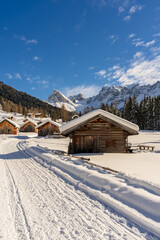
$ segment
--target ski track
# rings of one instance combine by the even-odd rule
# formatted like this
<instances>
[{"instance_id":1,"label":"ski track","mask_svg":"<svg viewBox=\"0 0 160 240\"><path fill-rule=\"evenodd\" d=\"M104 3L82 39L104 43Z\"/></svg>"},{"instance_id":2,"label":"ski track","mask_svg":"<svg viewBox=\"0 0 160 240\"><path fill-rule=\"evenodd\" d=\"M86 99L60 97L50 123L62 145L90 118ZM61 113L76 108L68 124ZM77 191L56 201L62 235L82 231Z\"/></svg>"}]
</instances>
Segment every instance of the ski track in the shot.
<instances>
[{"instance_id":1,"label":"ski track","mask_svg":"<svg viewBox=\"0 0 160 240\"><path fill-rule=\"evenodd\" d=\"M119 214L92 198L88 196L83 192L63 179L55 173L37 163L34 159L33 153L27 154L22 150L18 150L17 145L20 140L13 139L9 141L5 141L1 144L1 148L4 158L4 175L5 179L3 183L5 187L2 191L4 195L8 209L9 219L4 219L5 223L2 230L0 224L0 239L9 240L43 240L81 239L86 240L92 239L123 240L156 239L148 233L144 232Z\"/></svg>"}]
</instances>

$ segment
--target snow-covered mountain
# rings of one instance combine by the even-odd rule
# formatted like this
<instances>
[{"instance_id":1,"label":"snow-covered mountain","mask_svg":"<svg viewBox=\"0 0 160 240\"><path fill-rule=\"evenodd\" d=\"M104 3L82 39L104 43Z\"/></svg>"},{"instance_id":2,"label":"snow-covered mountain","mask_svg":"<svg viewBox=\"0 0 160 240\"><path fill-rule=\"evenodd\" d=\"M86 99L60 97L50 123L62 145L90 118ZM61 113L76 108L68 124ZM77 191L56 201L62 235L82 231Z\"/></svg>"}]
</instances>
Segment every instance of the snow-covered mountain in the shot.
<instances>
[{"instance_id":1,"label":"snow-covered mountain","mask_svg":"<svg viewBox=\"0 0 160 240\"><path fill-rule=\"evenodd\" d=\"M65 108L69 111L83 111L87 106L90 108L95 108L95 109L100 107L102 103L107 104L116 103L118 108L119 108L123 107L125 100L129 98L129 96L136 96L139 103L144 97L145 96L156 96L160 95L160 81L158 81L158 82L152 85L144 85L134 84L126 86L115 86L115 85L111 87L107 86L104 86L97 95L92 97L86 98L81 94L75 95L68 98L64 96L60 91L54 90L53 91L50 95L46 101L45 99L46 102L54 106L60 107L64 104Z\"/></svg>"},{"instance_id":2,"label":"snow-covered mountain","mask_svg":"<svg viewBox=\"0 0 160 240\"><path fill-rule=\"evenodd\" d=\"M71 112L76 110L76 108L78 105L73 102L68 98L65 96L59 91L54 89L50 95L49 96L47 100L44 101L50 104L59 108L63 107L61 106L64 105L66 109L67 110Z\"/></svg>"}]
</instances>

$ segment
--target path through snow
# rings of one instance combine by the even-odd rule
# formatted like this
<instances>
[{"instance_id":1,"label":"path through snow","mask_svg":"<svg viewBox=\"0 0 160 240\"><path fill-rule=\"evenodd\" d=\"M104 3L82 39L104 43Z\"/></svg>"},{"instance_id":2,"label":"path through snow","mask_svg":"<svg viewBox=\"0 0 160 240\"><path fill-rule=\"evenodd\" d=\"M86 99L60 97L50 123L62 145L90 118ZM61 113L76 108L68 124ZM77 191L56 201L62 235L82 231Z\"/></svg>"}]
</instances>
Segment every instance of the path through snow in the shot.
<instances>
[{"instance_id":1,"label":"path through snow","mask_svg":"<svg viewBox=\"0 0 160 240\"><path fill-rule=\"evenodd\" d=\"M77 187L73 185L68 181L62 178L54 170L49 167L45 167L35 161L33 152L28 149L21 149L17 147L22 140L17 138L6 138L1 142L0 151L0 204L1 208L0 215L0 239L9 240L27 240L31 239L38 240L46 240L81 239L85 240L96 239L128 240L137 239L157 239L157 238L137 227L132 223L113 210L102 204L96 199L86 194ZM35 157L41 160L41 156Z\"/></svg>"}]
</instances>

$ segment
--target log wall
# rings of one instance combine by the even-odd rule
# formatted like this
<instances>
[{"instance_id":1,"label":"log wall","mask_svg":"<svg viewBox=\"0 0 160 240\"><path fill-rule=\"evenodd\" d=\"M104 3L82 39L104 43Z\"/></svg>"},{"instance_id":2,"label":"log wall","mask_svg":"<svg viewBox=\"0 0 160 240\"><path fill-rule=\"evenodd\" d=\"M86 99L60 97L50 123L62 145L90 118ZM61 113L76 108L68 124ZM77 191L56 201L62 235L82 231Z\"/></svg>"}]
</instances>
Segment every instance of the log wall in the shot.
<instances>
[{"instance_id":1,"label":"log wall","mask_svg":"<svg viewBox=\"0 0 160 240\"><path fill-rule=\"evenodd\" d=\"M42 136L53 135L56 133L60 133L59 128L56 126L50 123L47 123L42 126L38 128L38 136Z\"/></svg>"},{"instance_id":2,"label":"log wall","mask_svg":"<svg viewBox=\"0 0 160 240\"><path fill-rule=\"evenodd\" d=\"M36 132L35 125L33 123L27 122L25 125L20 128L20 132Z\"/></svg>"},{"instance_id":3,"label":"log wall","mask_svg":"<svg viewBox=\"0 0 160 240\"><path fill-rule=\"evenodd\" d=\"M92 153L103 152L121 153L126 152L127 142L127 138L128 136L126 132L122 129L116 126L101 119L96 119L95 121L89 122L82 126L78 128L71 134L70 133L71 142L69 148L69 152L72 153L87 153L85 152Z\"/></svg>"},{"instance_id":4,"label":"log wall","mask_svg":"<svg viewBox=\"0 0 160 240\"><path fill-rule=\"evenodd\" d=\"M7 121L2 121L4 122L0 123L0 134L17 134L17 128L15 128L12 124Z\"/></svg>"}]
</instances>

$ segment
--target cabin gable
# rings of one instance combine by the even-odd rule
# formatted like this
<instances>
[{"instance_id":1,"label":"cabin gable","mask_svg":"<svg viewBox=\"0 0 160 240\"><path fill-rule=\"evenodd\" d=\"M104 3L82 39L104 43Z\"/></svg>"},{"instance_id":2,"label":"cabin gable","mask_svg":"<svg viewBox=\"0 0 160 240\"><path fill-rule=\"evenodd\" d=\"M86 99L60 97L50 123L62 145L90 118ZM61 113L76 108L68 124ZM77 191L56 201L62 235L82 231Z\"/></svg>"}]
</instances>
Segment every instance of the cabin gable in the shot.
<instances>
[{"instance_id":1,"label":"cabin gable","mask_svg":"<svg viewBox=\"0 0 160 240\"><path fill-rule=\"evenodd\" d=\"M127 146L127 141L128 133L123 129L113 123L111 123L102 117L99 116L95 118L86 122L82 125L78 126L73 132L69 134L69 136L71 140L69 148L69 152L72 153L78 153L85 152L83 153L89 152L87 153L110 152L126 152Z\"/></svg>"},{"instance_id":2,"label":"cabin gable","mask_svg":"<svg viewBox=\"0 0 160 240\"><path fill-rule=\"evenodd\" d=\"M46 123L39 127L38 128L38 136L55 135L53 134L58 133L60 132L58 127L50 122L46 122Z\"/></svg>"},{"instance_id":3,"label":"cabin gable","mask_svg":"<svg viewBox=\"0 0 160 240\"><path fill-rule=\"evenodd\" d=\"M0 122L0 134L17 134L17 128L12 124L8 121L6 120L2 120L4 121Z\"/></svg>"},{"instance_id":4,"label":"cabin gable","mask_svg":"<svg viewBox=\"0 0 160 240\"><path fill-rule=\"evenodd\" d=\"M23 125L22 127L21 125L20 132L36 132L35 124L29 121L27 123L26 121Z\"/></svg>"}]
</instances>

